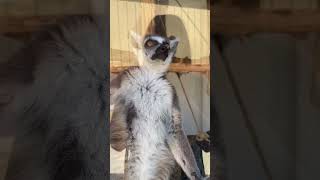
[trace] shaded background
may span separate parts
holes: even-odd
[[[320,30],[319,21],[319,1],[315,0],[300,1],[296,0],[220,0],[215,2],[212,8],[215,13],[211,14],[212,52],[214,68],[213,73],[213,88],[219,123],[222,140],[222,149],[226,150],[222,169],[226,170],[222,179],[246,179],[302,180],[309,180],[320,179],[318,164],[320,147],[318,141],[320,124],[319,87],[320,83],[319,74],[319,34]],[[238,95],[240,95],[243,104],[239,104]],[[247,126],[247,119],[252,127]],[[237,89],[233,88],[235,82]]]
[[[106,11],[107,5],[105,1],[101,0],[55,0],[0,0],[0,63],[5,62],[27,41],[31,38],[33,33],[40,31],[50,25],[54,24],[64,17],[71,15],[75,15],[90,14],[97,18],[99,15],[103,15]],[[4,91],[0,84],[0,180],[4,178],[6,171],[8,159],[10,154],[15,133],[15,122],[13,121],[12,114],[3,111],[13,95],[10,91]],[[100,26],[107,28],[104,22],[107,22],[103,19],[109,17],[101,16]],[[107,43],[110,40],[106,39]]]

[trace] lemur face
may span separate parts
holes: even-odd
[[[148,67],[152,69],[157,69],[160,71],[164,71],[168,68],[170,63],[171,63],[173,57],[176,52],[179,41],[177,37],[171,36],[169,38],[157,35],[147,35],[143,38],[139,35],[131,31],[131,35],[135,41],[136,45],[138,45],[134,48],[134,52],[136,55],[140,65],[143,66]]]
[[[144,52],[148,59],[152,61],[166,61],[171,59],[174,55],[175,54],[178,43],[178,40],[173,36],[171,36],[168,38],[163,37],[155,35],[147,35],[144,39],[143,46]],[[167,57],[171,57],[170,59]]]

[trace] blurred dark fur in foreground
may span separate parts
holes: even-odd
[[[41,33],[23,48],[9,61],[0,65],[0,83],[1,89],[10,93],[8,103],[0,104],[0,113],[5,114],[12,121],[16,121],[16,136],[5,180],[89,180],[103,180],[108,178],[107,168],[109,163],[107,158],[108,140],[108,96],[107,90],[108,80],[106,43],[103,35],[93,18],[85,16],[86,17],[75,17],[68,19],[58,26],[52,27],[49,31]]]

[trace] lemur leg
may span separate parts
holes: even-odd
[[[182,128],[181,115],[180,111],[176,108],[173,108],[172,119],[172,120],[170,125],[169,136],[167,141],[171,151],[175,159],[182,169],[191,180],[198,180],[203,179],[203,178],[197,165],[193,152],[186,136]]]

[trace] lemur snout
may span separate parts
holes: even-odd
[[[142,47],[144,52],[149,59],[153,61],[157,61],[159,60],[166,61],[168,57],[172,58],[177,48],[178,42],[179,44],[179,39],[172,35],[168,37],[164,37],[156,35],[147,35],[143,38],[145,39],[141,42],[143,43],[141,47]]]
[[[165,52],[168,48],[164,46],[163,45],[160,49],[161,52]]]
[[[165,52],[169,50],[170,48],[169,44],[165,43],[167,44],[162,45],[160,48],[160,52]]]

